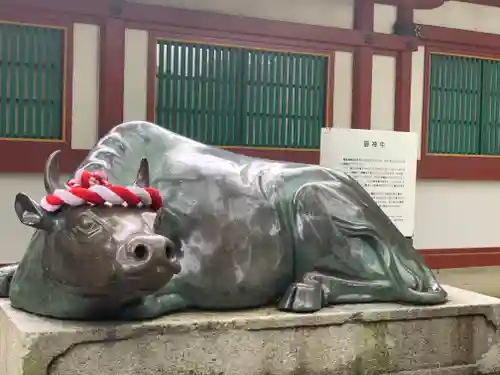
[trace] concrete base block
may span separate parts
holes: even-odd
[[[441,306],[421,307],[384,304],[344,305],[332,307],[311,315],[302,315],[283,313],[271,308],[237,312],[185,313],[171,315],[154,321],[129,324],[92,324],[56,321],[33,316],[12,309],[7,300],[0,301],[0,375],[271,375],[360,375],[364,374],[445,375],[500,374],[500,299],[446,286],[451,301]]]

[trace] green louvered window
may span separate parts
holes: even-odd
[[[450,55],[434,54],[431,57],[429,118],[428,129],[428,152],[446,154],[493,155],[500,155],[500,61]]]
[[[205,45],[158,41],[156,108],[156,122],[178,133],[208,144],[226,146],[313,148],[319,148],[321,128],[325,125],[326,79],[328,60],[327,56],[320,56]]]
[[[62,109],[64,62],[64,30],[60,29],[0,23],[0,138],[37,139],[62,139]]]

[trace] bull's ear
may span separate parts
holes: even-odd
[[[140,187],[149,187],[150,185],[149,163],[148,162],[146,158],[142,158],[139,169],[137,175],[136,179],[135,184],[136,185]]]
[[[22,193],[17,193],[15,200],[15,210],[18,217],[21,223],[28,226],[38,229],[49,230],[52,222],[51,218],[46,215],[41,207],[30,198],[26,195]]]

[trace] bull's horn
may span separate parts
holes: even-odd
[[[46,162],[44,172],[44,183],[47,194],[51,194],[57,189],[63,188],[64,186],[60,181],[59,162],[59,158],[60,150],[57,150],[51,153]]]

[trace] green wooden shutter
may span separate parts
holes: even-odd
[[[479,154],[480,150],[481,112],[481,77],[482,63],[480,59],[456,56],[433,54],[431,58],[429,111],[428,134],[428,152],[433,153],[466,154]]]
[[[227,146],[256,146],[302,148],[319,148],[321,129],[325,121],[327,57],[206,45],[159,41],[157,48],[157,60],[156,123],[175,132],[207,144]]]
[[[158,47],[157,95],[156,108],[156,122],[161,125],[177,133],[207,144],[218,145],[232,145],[236,144],[235,133],[235,128],[239,121],[236,115],[237,86],[236,81],[238,64],[240,60],[239,54],[237,49],[216,46],[180,43],[165,41],[159,41]]]
[[[299,148],[319,148],[321,129],[324,125],[325,117],[326,76],[327,62],[327,57],[252,50],[248,50],[244,52],[246,57],[244,80],[245,86],[244,91],[242,123],[243,145],[248,146],[257,146]]]
[[[62,139],[62,106],[64,69],[63,65],[64,57],[64,30],[58,29],[0,23],[0,138]]]
[[[482,88],[481,125],[482,134],[481,135],[481,154],[490,155],[500,155],[500,61],[492,60],[483,60]]]

